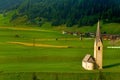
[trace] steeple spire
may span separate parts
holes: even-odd
[[[98,21],[97,25],[96,38],[96,42],[99,42],[97,41],[102,40],[101,36],[100,27],[100,22]]]

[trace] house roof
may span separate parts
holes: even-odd
[[[88,62],[95,63],[95,61],[94,57],[89,54],[87,54],[83,59],[84,62]]]

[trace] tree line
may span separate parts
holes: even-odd
[[[73,26],[74,25],[78,25],[79,27],[84,26],[91,26],[97,22],[98,20],[99,19],[104,21],[102,22],[114,22],[119,23],[120,21],[120,0],[25,0],[17,7],[17,11],[19,12],[13,14],[11,21],[17,19],[19,17],[26,16],[27,20],[28,21],[32,24],[42,25],[43,23],[47,21],[51,22],[53,26],[57,26],[60,25],[65,24],[69,27]]]

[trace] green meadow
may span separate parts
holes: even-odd
[[[118,76],[120,73],[120,49],[118,49],[106,48],[109,46],[120,46],[120,41],[103,40],[104,49],[103,58],[103,70],[101,70],[87,71],[82,68],[82,60],[86,54],[90,54],[93,55],[93,52],[94,38],[83,38],[83,40],[80,40],[78,36],[74,36],[65,34],[61,34],[63,33],[59,31],[49,30],[45,30],[42,28],[35,28],[29,27],[31,28],[23,27],[0,27],[0,80],[118,80],[120,77]],[[50,46],[68,46],[66,47],[52,47]],[[14,43],[18,42],[22,44]],[[41,45],[39,46],[36,45]],[[45,45],[50,45],[48,46]]]
[[[111,49],[106,47],[111,46],[120,46],[120,41],[117,41],[103,40],[104,49],[103,60],[103,70],[99,71],[100,70],[88,71],[84,70],[81,65],[82,65],[82,60],[86,54],[90,54],[93,55],[93,52],[94,38],[83,38],[83,40],[79,40],[79,36],[75,36],[64,34],[63,36],[62,31],[63,30],[69,31],[90,32],[95,32],[96,30],[96,25],[92,26],[93,27],[88,26],[79,28],[76,26],[68,28],[64,25],[59,26],[55,27],[51,26],[51,23],[47,22],[41,26],[39,27],[31,26],[27,27],[24,25],[11,24],[10,21],[11,15],[15,12],[10,12],[5,15],[1,14],[0,15],[0,80],[35,80],[37,79],[33,79],[34,75],[39,79],[37,80],[106,80],[118,80],[120,77],[118,76],[120,72],[120,49]],[[116,23],[104,24],[101,21],[101,30],[102,32],[106,32],[112,34],[119,34],[120,25]],[[58,48],[54,46],[59,46],[63,46],[63,47]],[[48,46],[46,48],[46,45],[50,45]],[[38,46],[38,45],[42,45],[43,46]],[[49,46],[53,46],[55,47],[51,47]],[[65,46],[68,46],[66,47],[68,48],[64,47]],[[17,43],[19,42],[20,44]],[[23,45],[26,44],[28,45]]]

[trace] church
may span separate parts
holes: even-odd
[[[103,48],[102,39],[100,31],[100,24],[98,20],[97,28],[96,35],[94,43],[94,58],[92,55],[88,54],[83,58],[82,63],[82,67],[87,70],[101,69],[102,69],[102,65],[103,53]]]

